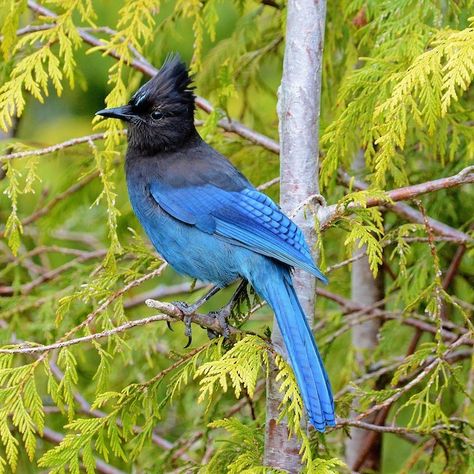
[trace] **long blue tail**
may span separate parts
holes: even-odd
[[[280,330],[282,334],[292,367],[296,377],[307,413],[310,422],[317,430],[323,432],[326,426],[335,426],[335,420],[334,405],[330,383],[315,342],[305,316],[294,289],[289,271],[283,267],[272,265],[269,273],[263,278],[260,272],[260,278],[253,278],[251,282],[255,289],[267,302],[275,313]]]

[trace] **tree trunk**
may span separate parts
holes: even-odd
[[[363,306],[370,306],[384,298],[383,272],[381,267],[376,278],[374,278],[370,268],[365,246],[354,250],[353,254],[354,258],[362,253],[366,255],[353,263],[351,279],[351,299]],[[357,428],[351,428],[350,436],[347,440],[345,448],[347,466],[354,470],[369,469],[373,471],[378,471],[380,466],[381,446],[381,434],[377,433],[377,439],[370,443],[370,450],[368,444],[368,431]],[[378,346],[378,336],[380,328],[380,319],[375,318],[355,326],[352,330],[352,343],[356,356],[356,362],[358,366],[364,367],[367,354],[372,352]],[[361,151],[356,158],[353,167],[355,172],[361,171],[364,167],[364,157]],[[373,422],[377,413],[363,421]]]
[[[281,206],[289,214],[303,201],[310,196],[319,192],[318,178],[319,158],[319,123],[322,59],[326,5],[326,1],[306,0],[289,0],[287,8],[287,21],[286,42],[282,80],[279,92],[278,113],[280,122]],[[298,441],[293,437],[288,439],[288,428],[285,420],[277,424],[281,399],[279,384],[275,382],[276,370],[273,366],[267,384],[267,405],[264,461],[265,465],[295,473],[301,469]],[[294,278],[296,291],[311,325],[314,318],[315,296],[315,279],[306,272],[295,271]],[[310,248],[313,248],[316,238],[311,217],[306,218],[300,213],[294,220],[304,233]],[[280,332],[274,320],[272,339],[273,346],[282,354],[286,353]]]

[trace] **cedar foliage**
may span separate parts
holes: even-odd
[[[208,338],[195,326],[195,348],[184,350],[180,324],[172,334],[159,322],[100,339],[34,354],[10,354],[9,349],[49,344],[105,331],[148,314],[145,306],[131,307],[131,297],[158,285],[169,286],[184,281],[165,267],[145,240],[128,204],[120,165],[125,140],[118,121],[94,119],[89,133],[105,132],[103,137],[44,155],[9,160],[8,155],[50,144],[39,111],[53,106],[57,95],[63,108],[75,106],[72,97],[87,98],[92,116],[99,72],[107,78],[106,106],[124,103],[143,78],[129,63],[138,58],[159,66],[168,50],[180,49],[191,62],[199,93],[217,106],[211,114],[199,113],[202,134],[237,164],[258,185],[278,175],[278,160],[270,151],[220,130],[217,121],[229,115],[276,139],[276,94],[284,49],[285,4],[244,0],[193,0],[189,1],[123,0],[116,12],[105,11],[100,2],[91,0],[51,0],[43,3],[57,15],[52,19],[29,11],[26,0],[5,0],[1,6],[0,127],[8,132],[20,121],[18,135],[1,143],[5,176],[1,181],[0,328],[0,472],[96,472],[98,459],[129,472],[263,472],[264,400],[262,385],[272,358],[277,364],[284,398],[282,413],[302,442],[301,458],[307,472],[344,472],[342,445],[348,431],[341,426],[324,436],[301,429],[302,404],[291,368],[269,344],[265,327],[271,322],[268,308],[259,309],[253,320],[235,319],[244,333],[230,342]],[[442,278],[456,251],[456,245],[431,233],[425,225],[409,223],[366,204],[370,199],[384,197],[386,189],[450,176],[473,162],[474,147],[471,81],[474,76],[474,22],[472,1],[344,0],[328,3],[322,105],[322,182],[325,198],[343,210],[327,229],[317,228],[323,268],[348,258],[354,245],[365,244],[374,275],[385,261],[394,275],[385,274],[387,316],[376,352],[364,355],[364,367],[357,366],[354,352],[347,349],[349,329],[371,315],[347,314],[333,302],[318,298],[317,338],[333,382],[339,418],[348,416],[350,404],[358,399],[360,413],[374,405],[393,400],[389,423],[416,437],[410,443],[395,434],[385,435],[383,472],[467,472],[472,466],[472,345],[450,347],[459,335],[471,333],[473,256],[470,246],[452,285],[444,289]],[[423,212],[467,233],[472,226],[473,189],[459,188],[426,195],[421,206]],[[370,184],[368,191],[357,191],[338,182],[338,169],[350,172],[353,159],[362,148],[367,164],[362,177]],[[329,290],[347,297],[351,268],[346,265],[331,272]],[[414,329],[406,322],[411,319],[429,326],[415,352],[403,359]],[[82,42],[80,31],[102,38],[101,45],[92,47]],[[46,428],[60,432],[63,438],[54,445],[47,443]],[[54,138],[79,136],[73,126]],[[161,448],[157,438],[170,440],[168,449]],[[31,113],[36,128],[27,125]],[[276,186],[266,191],[276,198]]]

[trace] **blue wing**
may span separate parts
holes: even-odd
[[[239,191],[229,191],[210,184],[188,187],[170,187],[165,184],[155,182],[150,185],[150,192],[157,204],[166,212],[175,218],[187,224],[195,226],[204,232],[217,235],[235,244],[276,259],[293,267],[299,267],[313,274],[321,280],[327,282],[326,278],[315,265],[301,230],[288,218],[270,198],[254,189],[246,188]]]

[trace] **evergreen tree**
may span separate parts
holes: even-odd
[[[155,73],[169,51],[179,50],[195,75],[199,132],[276,200],[279,189],[277,90],[282,76],[289,6],[279,0],[125,0],[116,3],[93,0],[5,0],[1,3],[0,126],[5,133],[0,143],[0,237],[0,472],[153,472],[264,473],[264,450],[277,439],[265,436],[266,410],[265,379],[281,390],[280,421],[294,438],[305,472],[358,472],[372,466],[384,473],[467,472],[473,469],[473,261],[474,169],[473,89],[474,67],[474,1],[350,0],[327,2],[321,88],[320,191],[287,212],[312,226],[318,238],[314,250],[330,280],[329,287],[317,287],[314,328],[335,392],[338,425],[323,435],[305,429],[301,398],[291,368],[271,343],[272,312],[249,294],[232,317],[232,337],[210,339],[198,327],[217,329],[209,311],[230,297],[230,288],[195,317],[194,346],[184,350],[180,310],[170,302],[179,299],[194,300],[205,285],[176,276],[150,247],[129,207],[122,169],[125,135],[118,121],[90,119],[99,107],[124,104],[140,83]],[[351,299],[351,267],[356,260],[366,261],[367,271],[352,276],[352,296],[363,276],[370,288],[376,277],[384,283],[383,293],[373,300]],[[368,326],[374,331],[368,348],[351,346],[351,332]],[[364,430],[359,442],[347,442],[353,428]],[[164,322],[176,323],[171,333]]]

